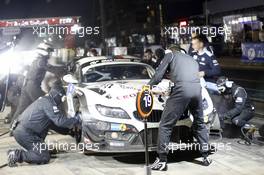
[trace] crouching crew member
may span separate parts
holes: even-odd
[[[48,163],[50,159],[50,155],[48,150],[48,146],[44,142],[49,129],[52,129],[59,132],[64,128],[69,130],[80,125],[81,123],[79,114],[72,118],[68,118],[60,111],[58,107],[62,102],[62,97],[65,96],[65,91],[62,86],[54,85],[49,92],[49,94],[38,99],[27,108],[18,118],[17,123],[12,124],[16,125],[13,132],[15,140],[26,150],[21,149],[9,150],[8,153],[8,163],[9,167],[16,166],[17,161],[19,163],[25,162],[35,164],[43,164]]]
[[[167,155],[169,151],[169,144],[171,135],[173,128],[188,106],[194,118],[193,126],[195,134],[200,146],[200,151],[203,158],[203,165],[207,166],[212,162],[208,157],[209,146],[208,141],[208,131],[204,122],[202,103],[201,88],[200,80],[199,75],[199,67],[196,61],[191,57],[185,54],[179,52],[179,50],[175,47],[169,48],[174,52],[167,53],[161,62],[161,63],[157,69],[155,74],[152,78],[148,84],[152,86],[158,84],[162,79],[168,68],[170,68],[170,79],[174,84],[171,94],[169,98],[166,103],[161,119],[159,127],[158,140],[158,151],[159,157],[151,166],[152,170],[156,170],[163,171],[167,170]]]
[[[251,103],[249,99],[248,95],[246,91],[243,87],[237,85],[231,81],[230,81],[225,77],[223,76],[218,78],[217,83],[218,88],[220,93],[223,95],[231,95],[232,97],[232,103],[234,107],[228,111],[224,113],[220,114],[220,117],[224,119],[230,119],[232,123],[233,124],[239,127],[245,127],[248,123],[249,120],[253,118],[254,114],[254,107]]]

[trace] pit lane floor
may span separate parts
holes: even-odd
[[[184,175],[207,175],[211,174],[218,175],[224,175],[229,174],[236,175],[247,175],[251,174],[258,175],[264,175],[264,146],[253,145],[249,146],[237,143],[242,139],[239,139],[239,130],[233,130],[232,127],[226,127],[224,137],[222,140],[216,139],[210,139],[212,144],[218,144],[218,151],[210,156],[214,162],[208,167],[204,167],[198,164],[201,159],[196,151],[176,151],[169,156],[168,172],[158,172],[152,171],[152,174],[162,174],[173,175],[177,174]],[[13,175],[17,174],[22,175],[51,175],[55,174],[72,175],[86,174],[97,175],[111,174],[118,175],[133,175],[144,174],[144,153],[112,154],[93,154],[87,155],[75,150],[68,151],[62,151],[54,155],[49,164],[43,165],[31,165],[24,163],[12,168],[6,166],[0,169],[0,175]],[[0,137],[0,166],[6,164],[7,160],[7,156],[6,153],[8,149],[19,148],[19,146],[13,138],[7,134]],[[69,136],[64,136],[57,134],[52,134],[47,136],[46,143],[67,143],[71,145],[76,142]],[[8,108],[4,113],[0,113],[0,135],[8,131],[8,126],[10,125],[3,124],[3,117],[8,113]],[[252,124],[264,124],[263,118],[253,118]],[[156,155],[155,153],[150,153],[150,162],[154,162]]]
[[[210,156],[214,161],[210,167],[204,167],[199,164],[198,160],[200,160],[198,153],[194,151],[177,151],[170,155],[168,164],[169,168],[167,172],[152,172],[152,174],[175,174],[186,175],[188,174],[203,175],[211,174],[218,175],[234,174],[245,175],[253,174],[258,175],[264,175],[264,146],[252,145],[253,146],[242,145],[238,143],[239,138],[224,138],[221,140],[212,140],[213,143],[221,143],[222,146],[218,146],[219,150]],[[21,164],[17,167],[11,168],[6,166],[0,169],[0,175],[11,175],[15,174],[24,175],[49,175],[54,174],[73,175],[86,174],[99,175],[108,174],[123,175],[144,174],[144,153],[116,154],[105,154],[85,155],[77,151],[71,150],[72,151],[60,152],[54,155],[49,164],[43,165],[30,165],[25,163]],[[11,148],[17,148],[19,147],[14,138],[7,135],[5,135],[0,138],[0,165],[6,164],[6,151]],[[46,137],[50,142],[65,143],[74,143],[74,141],[71,137],[53,134]],[[150,160],[152,163],[155,159],[155,153],[150,153]],[[230,146],[228,149],[222,149],[224,144]]]

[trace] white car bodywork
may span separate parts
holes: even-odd
[[[109,130],[111,137],[115,136],[116,132],[127,132],[121,128],[123,127],[128,128],[131,126],[132,130],[136,132],[134,138],[144,131],[144,123],[139,118],[135,116],[136,108],[136,97],[139,90],[148,83],[150,79],[139,79],[129,80],[123,79],[125,80],[115,80],[86,83],[82,82],[78,84],[75,84],[75,94],[70,96],[71,97],[77,96],[80,106],[79,110],[82,114],[83,125],[90,125],[90,123],[97,122],[93,124],[100,130],[106,127],[105,131]],[[83,74],[89,70],[99,66],[116,65],[133,65],[146,67],[148,73],[151,78],[155,71],[149,65],[137,62],[133,62],[125,60],[112,61],[104,57],[94,57],[92,58],[83,58],[75,63],[82,69],[77,70],[78,74]],[[128,143],[110,138],[107,141],[108,146],[104,149],[98,149],[93,151],[109,152],[132,151],[144,151],[144,144],[142,143],[138,145],[128,145]],[[116,118],[102,115],[98,110],[97,105],[121,109],[128,114],[129,118]],[[153,111],[162,111],[165,105],[166,100],[168,97],[168,93],[166,95],[154,94],[154,98]],[[154,91],[167,92],[170,90],[170,80],[165,79],[152,90]],[[204,111],[205,115],[210,114],[213,110],[212,103],[207,91],[203,86],[202,94],[204,98],[209,106]],[[191,129],[193,119],[191,116],[178,121],[176,126],[184,126]],[[157,121],[148,122],[148,128],[158,130],[160,117]],[[88,135],[83,134],[83,143],[97,143]],[[69,74],[63,78],[66,82],[70,82]],[[73,109],[75,106],[69,106],[68,109]],[[110,129],[105,126],[110,124]],[[86,66],[81,66],[90,63]],[[101,138],[107,137],[105,135]],[[73,104],[72,102],[67,104]]]

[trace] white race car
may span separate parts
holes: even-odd
[[[127,56],[124,58],[118,59],[103,57],[89,57],[80,59],[74,63],[74,73],[66,75],[63,79],[68,85],[68,114],[73,115],[76,111],[80,111],[83,120],[81,142],[88,146],[88,151],[101,152],[139,152],[144,151],[144,141],[143,137],[144,129],[144,124],[138,114],[136,108],[136,96],[138,92],[144,85],[148,83],[155,71],[151,66],[139,62],[139,59],[131,56]],[[148,140],[150,152],[156,149],[159,124],[164,106],[168,95],[156,93],[154,100],[153,110],[148,119]],[[193,137],[191,128],[192,124],[192,118],[187,111],[186,113],[173,129],[173,133],[170,140],[177,143],[181,142],[184,143],[193,141]],[[164,79],[155,89],[158,91],[169,91],[170,87],[170,80]],[[212,113],[212,109],[206,112],[206,115]]]

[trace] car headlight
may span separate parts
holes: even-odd
[[[96,107],[97,111],[102,115],[108,117],[116,118],[125,119],[130,119],[129,114],[128,116],[127,112],[120,108],[110,107],[105,106],[97,104]]]

